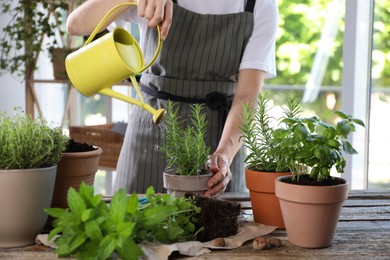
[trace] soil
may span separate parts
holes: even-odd
[[[81,143],[74,141],[76,140],[70,139],[67,145],[65,152],[84,152],[97,150],[97,148],[91,145],[85,143]]]
[[[343,184],[346,182],[344,179],[340,178],[331,177],[325,180],[317,181],[317,179],[312,179],[308,176],[310,175],[301,175],[300,174],[298,182],[297,180],[293,181],[291,177],[285,178],[283,178],[282,182],[293,184],[311,186],[332,186],[336,185]]]
[[[237,234],[239,225],[238,222],[238,218],[241,212],[241,205],[237,202],[229,201],[220,199],[205,197],[207,196],[195,195],[187,192],[186,197],[190,196],[194,196],[195,200],[195,205],[201,208],[201,212],[198,217],[197,230],[203,226],[203,231],[198,234],[197,240],[202,242],[211,240],[215,238],[222,237],[226,237]]]

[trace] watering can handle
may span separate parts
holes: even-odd
[[[86,41],[84,45],[84,46],[90,43],[95,36],[99,31],[103,25],[112,14],[113,12],[122,7],[128,5],[137,5],[137,3],[131,2],[124,2],[126,3],[122,3],[115,6],[107,12],[107,13],[98,24]],[[139,71],[136,72],[139,73],[143,71],[149,67],[156,59],[159,54],[160,50],[161,50],[162,42],[160,34],[160,28],[157,24],[158,40],[158,45],[156,51],[153,56],[149,63],[139,70]]]

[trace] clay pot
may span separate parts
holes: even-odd
[[[53,48],[51,55],[52,55],[51,60],[52,60],[53,70],[54,79],[59,80],[67,80],[68,78],[67,73],[65,67],[65,60],[67,55],[75,51],[77,49],[61,48]]]
[[[344,179],[342,184],[331,186],[311,186],[292,184],[283,182],[283,178],[291,178],[289,177],[280,177],[275,180],[275,189],[276,195],[279,199],[282,212],[286,227],[289,242],[297,246],[305,248],[323,248],[331,245],[338,221],[343,202],[348,198],[348,185]]]
[[[178,175],[174,174],[174,169],[167,169],[163,174],[163,185],[169,195],[175,191],[176,197],[183,197],[186,192],[192,192],[195,194],[203,195],[208,190],[207,186],[207,182],[213,174],[208,174],[191,176],[185,175]]]
[[[275,195],[275,179],[281,176],[292,175],[288,172],[275,173],[277,172],[268,172],[254,171],[248,168],[245,168],[246,185],[250,192],[250,199],[251,201],[254,219],[255,222],[277,227],[277,229],[284,229],[285,227],[280,207],[279,200]]]
[[[0,170],[0,247],[19,247],[34,244],[36,236],[38,235],[44,226],[48,216],[43,209],[50,207],[56,176],[56,166],[47,168],[12,170]]]
[[[60,162],[58,163],[57,174],[52,202],[51,207],[68,208],[67,199],[67,193],[69,188],[72,187],[78,190],[80,185],[83,180],[86,184],[93,185],[94,183],[95,175],[98,169],[100,157],[103,151],[99,146],[98,149],[93,151],[79,152],[73,152],[63,153]]]

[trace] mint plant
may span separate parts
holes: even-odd
[[[50,126],[48,122],[41,117],[33,119],[30,115],[26,114],[19,108],[15,108],[15,116],[9,116],[4,112],[0,112],[0,169],[27,169],[48,167],[56,165],[59,161],[61,157],[61,153],[65,150],[66,144],[69,138],[63,134],[61,128],[54,128]]]
[[[146,192],[147,203],[140,205],[138,195],[134,193],[128,197],[123,189],[116,191],[109,206],[104,202],[101,195],[94,195],[93,186],[82,183],[78,192],[71,187],[68,192],[68,201],[69,209],[56,208],[44,209],[48,214],[54,218],[53,224],[54,228],[49,235],[49,240],[56,235],[60,235],[55,241],[58,247],[55,251],[60,257],[74,256],[78,259],[104,259],[111,258],[113,254],[117,254],[121,259],[137,259],[144,254],[138,244],[144,241],[171,243],[180,241],[193,240],[196,236],[195,224],[197,220],[197,216],[200,212],[200,208],[194,205],[192,198],[177,198],[173,195],[165,194],[155,194],[154,189],[150,186]]]
[[[204,105],[200,104],[195,104],[191,105],[191,114],[187,123],[186,120],[182,120],[179,114],[177,104],[169,100],[167,110],[167,115],[162,126],[163,143],[160,147],[160,150],[164,155],[167,160],[167,168],[175,168],[175,174],[182,175],[196,175],[203,174],[205,169],[205,163],[208,159],[210,152],[210,147],[207,146],[205,141],[206,127],[207,126],[206,115],[203,111]]]

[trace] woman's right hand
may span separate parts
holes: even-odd
[[[160,25],[161,27],[161,38],[163,41],[166,37],[170,28],[172,20],[173,6],[172,0],[138,0],[138,13],[141,17],[145,17],[148,21],[148,26],[153,27]]]
[[[88,0],[70,13],[67,19],[67,32],[71,35],[78,35],[82,36],[91,34],[97,25],[106,13],[116,5],[127,2],[135,2],[136,0],[131,1],[127,0],[126,1],[122,0]],[[138,0],[138,13],[141,17],[145,17],[148,21],[148,25],[151,27],[155,27],[159,24],[161,27],[161,37],[164,41],[166,37],[170,27],[171,26],[173,5],[172,0]],[[129,10],[132,6],[126,6],[121,8],[120,8],[110,16],[106,23],[102,27],[103,30],[123,13]]]

